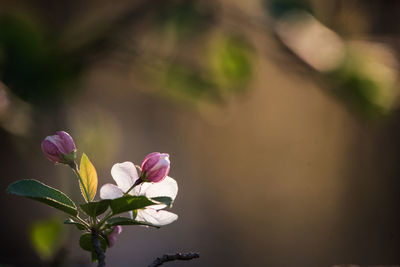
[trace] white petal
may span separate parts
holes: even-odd
[[[117,184],[119,188],[125,192],[132,186],[139,177],[136,168],[132,162],[125,162],[123,163],[118,163],[113,166],[111,170],[111,174],[113,178]]]
[[[169,224],[173,222],[178,219],[178,215],[175,214],[164,210],[157,210],[159,211],[149,208],[145,208],[147,209],[138,210],[137,215],[135,219],[137,221],[147,222],[157,226],[161,226]]]
[[[100,198],[105,199],[113,199],[118,198],[123,196],[123,191],[115,185],[113,184],[106,184],[102,186],[100,190]]]
[[[147,183],[147,182],[135,187],[132,191],[133,196],[134,195],[143,195],[149,198],[160,197],[169,197],[173,200],[175,199],[178,191],[178,186],[176,181],[172,178],[168,176],[162,181],[157,183]],[[161,204],[163,205],[157,205],[149,206],[152,208],[157,210],[162,209],[167,207],[168,206]]]
[[[178,192],[178,186],[176,181],[172,178],[168,176],[162,181],[157,183],[144,183],[143,186],[140,191],[141,195],[144,195],[149,198],[158,197],[163,197],[161,196],[169,197],[173,200],[175,199]]]
[[[128,193],[131,195],[136,196],[140,196],[145,195],[145,193],[147,189],[150,185],[152,185],[153,184],[148,182],[144,182],[140,184],[139,185],[135,186],[133,190]]]

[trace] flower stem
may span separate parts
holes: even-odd
[[[83,182],[83,180],[79,172],[79,170],[77,165],[74,161],[72,165],[70,165],[72,169],[78,178],[80,182],[80,184],[82,187],[86,198],[86,202],[90,202],[89,194],[85,185]]]
[[[107,220],[113,216],[114,214],[113,215],[112,211],[109,211],[105,216],[104,218],[100,220],[98,224],[96,225],[97,229],[100,229],[101,227],[106,221]]]
[[[136,182],[123,194],[126,195],[136,186],[142,183],[143,182],[145,181],[140,177],[140,178],[136,180]]]
[[[90,230],[90,226],[86,221],[82,219],[78,216],[74,216],[75,220],[76,219],[81,223],[89,230]]]

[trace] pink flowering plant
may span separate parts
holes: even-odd
[[[140,167],[128,161],[121,163],[116,163],[111,170],[111,175],[116,184],[104,184],[100,190],[100,200],[95,200],[98,184],[97,171],[85,153],[82,154],[79,166],[76,162],[77,150],[72,137],[64,131],[59,131],[54,135],[46,137],[41,144],[42,151],[52,163],[68,165],[76,175],[84,202],[78,205],[74,202],[63,192],[35,180],[20,180],[9,185],[7,192],[42,202],[69,215],[64,224],[75,225],[77,229],[83,232],[78,243],[81,248],[90,252],[93,261],[98,261],[98,266],[105,266],[105,251],[116,243],[117,237],[122,231],[121,225],[141,225],[158,228],[176,221],[179,216],[166,210],[171,207],[178,191],[177,182],[169,176],[170,165],[169,154],[154,152],[145,157]],[[180,255],[177,259],[185,255],[178,253]]]

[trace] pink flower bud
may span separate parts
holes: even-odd
[[[109,247],[112,247],[115,243],[117,239],[117,237],[122,231],[122,227],[120,226],[115,226],[112,232],[108,235]]]
[[[141,178],[145,181],[155,182],[159,182],[163,180],[168,174],[169,173],[170,165],[169,155],[165,153],[154,152],[146,156],[141,166],[142,171],[142,175]]]
[[[55,163],[62,163],[69,164],[75,159],[76,155],[76,149],[75,144],[71,136],[67,133],[63,131],[57,131],[56,135],[48,136],[42,141],[41,146],[43,152],[49,160]]]

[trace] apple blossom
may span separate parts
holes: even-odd
[[[96,169],[85,153],[82,153],[80,164],[75,161],[77,149],[71,136],[63,131],[59,131],[54,135],[48,136],[41,142],[41,148],[46,157],[54,163],[61,163],[69,165],[79,180],[79,187],[86,203],[78,205],[66,194],[37,180],[25,179],[10,184],[6,190],[10,193],[39,201],[67,214],[68,217],[63,224],[75,225],[79,230],[84,231],[79,238],[79,244],[82,249],[90,252],[93,261],[98,261],[98,267],[105,267],[106,249],[113,246],[122,230],[121,225],[138,225],[159,227],[177,221],[178,215],[165,210],[176,198],[178,191],[177,182],[169,176],[170,164],[169,155],[165,153],[154,152],[146,156],[140,167],[135,165],[131,162],[126,162],[114,164],[110,172],[116,184],[104,184],[100,190],[100,198],[105,200],[96,201],[95,197],[98,187],[98,178]],[[184,254],[178,253],[167,257],[168,261],[173,260],[188,260],[199,257],[197,253],[190,253]],[[164,261],[164,257],[153,262],[150,266],[158,266]],[[114,217],[124,212],[129,213],[132,218]],[[137,169],[141,169],[139,175]]]
[[[48,136],[43,140],[41,144],[41,148],[46,157],[51,161],[55,163],[59,163],[70,164],[76,157],[76,147],[74,142],[71,136],[67,133],[63,131],[56,131],[56,135]]]
[[[155,182],[159,182],[163,180],[168,175],[170,168],[170,164],[169,155],[165,153],[153,152],[146,156],[141,165],[142,173],[141,178],[145,181]]]
[[[143,182],[132,188],[133,185],[140,179],[134,164],[131,162],[125,162],[123,163],[118,163],[113,166],[111,170],[111,174],[117,185],[111,184],[106,184],[101,187],[100,192],[100,197],[103,199],[113,199],[121,197],[126,193],[133,196],[146,196],[147,198],[162,197],[169,197],[174,200],[178,191],[178,187],[176,181],[172,178],[168,176],[160,182],[155,183],[147,182]],[[164,204],[156,204],[137,211],[136,221],[149,222],[154,225],[159,226],[170,224],[179,217],[175,214],[161,209],[168,207]]]

